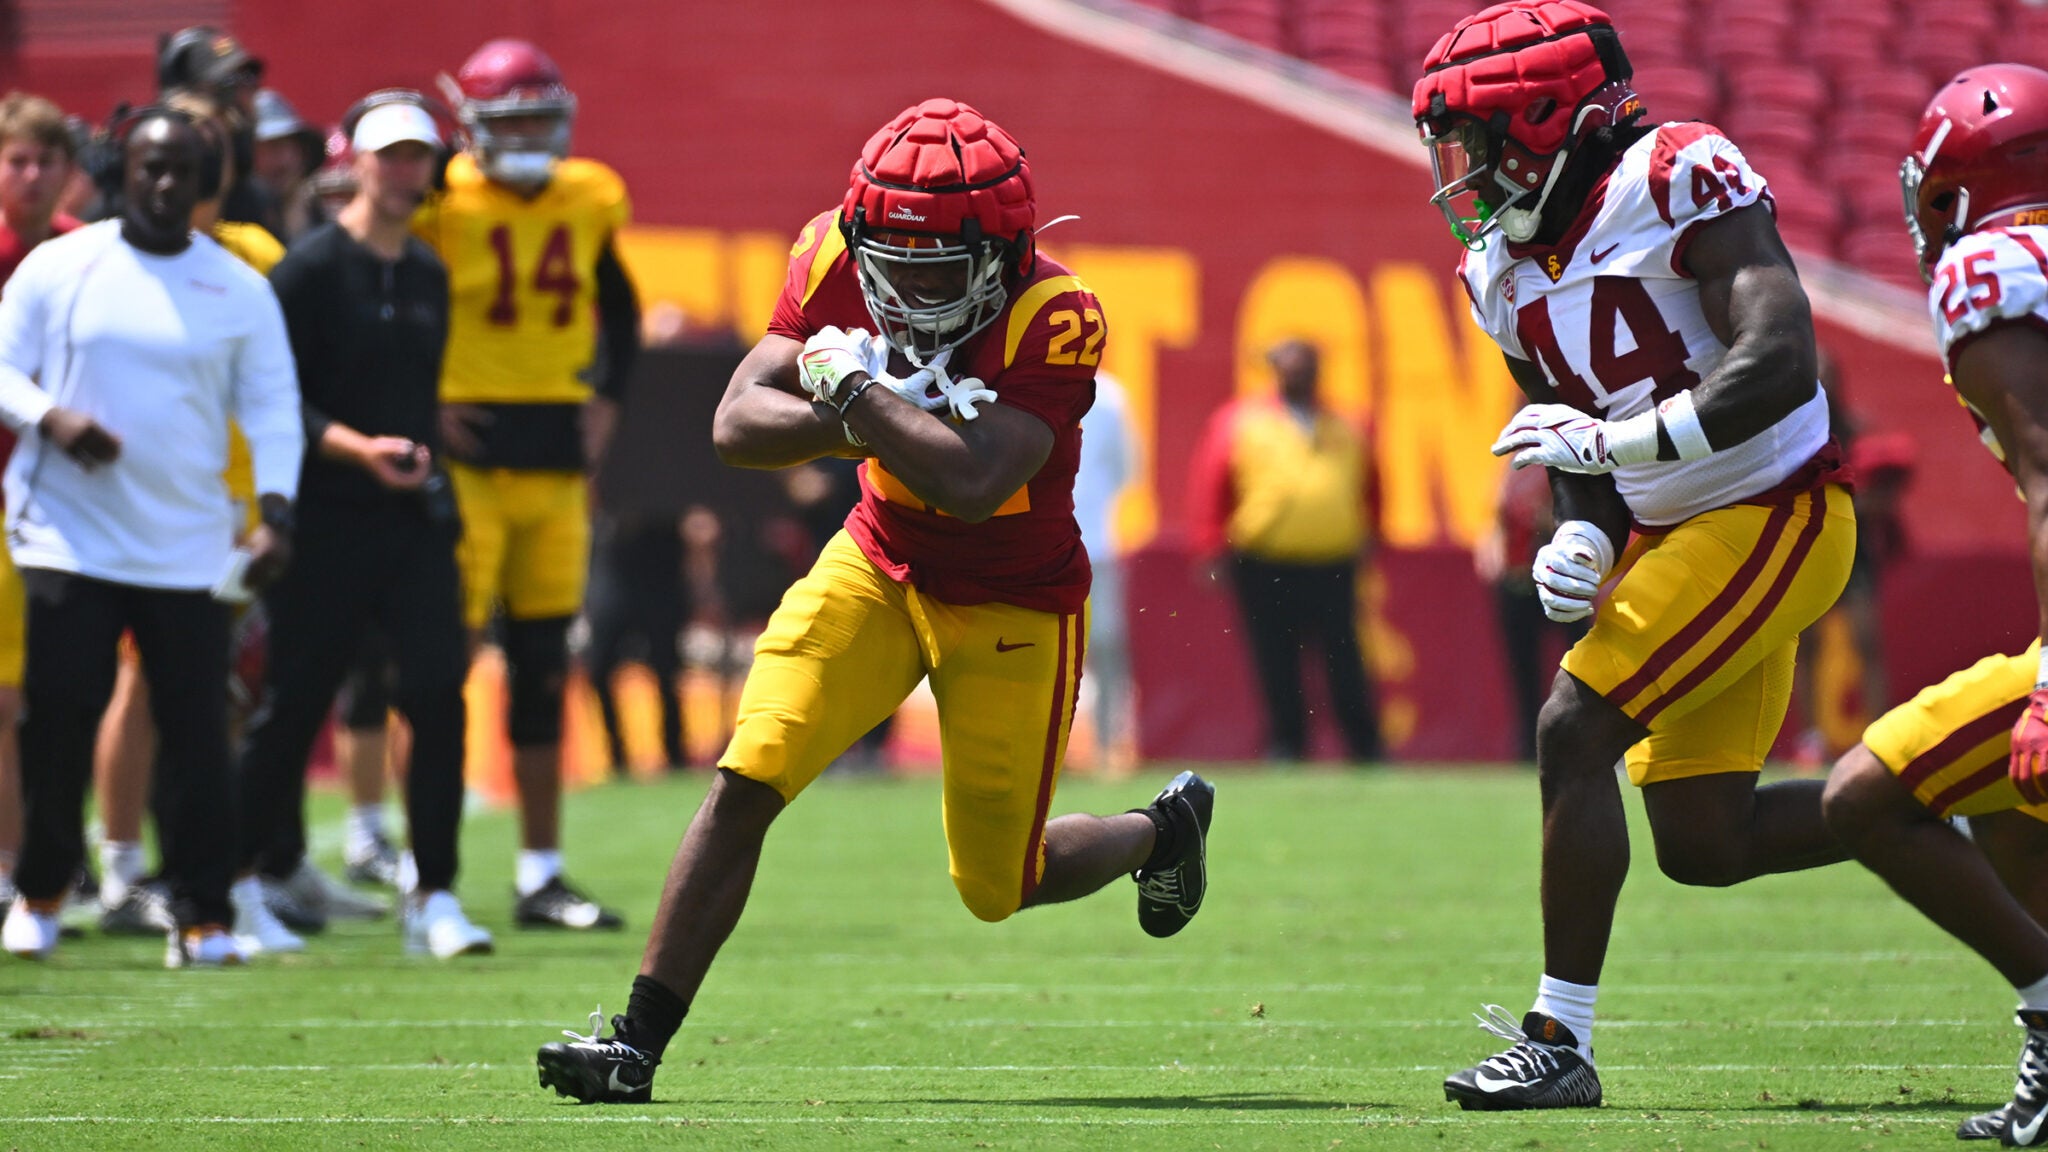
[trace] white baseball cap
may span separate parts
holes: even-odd
[[[417,104],[395,101],[373,107],[362,115],[355,126],[351,144],[357,154],[374,153],[399,142],[415,141],[437,149],[443,143],[432,116]]]

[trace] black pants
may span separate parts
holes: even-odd
[[[112,692],[122,631],[131,630],[140,655],[160,748],[151,798],[173,913],[182,926],[232,921],[227,893],[236,860],[236,826],[227,732],[229,611],[206,592],[154,590],[42,569],[23,569],[28,606],[23,723],[20,732],[25,834],[15,882],[23,896],[39,900],[58,897],[84,857],[83,800],[90,784],[95,737]]]
[[[1556,664],[1545,665],[1543,648],[1545,636],[1558,634],[1567,649],[1590,630],[1591,618],[1571,624],[1552,622],[1544,613],[1533,584],[1504,581],[1495,585],[1496,606],[1508,665],[1511,695],[1516,711],[1516,746],[1519,760],[1532,763],[1536,757],[1535,736],[1539,711],[1548,693]]]
[[[1304,648],[1312,641],[1324,657],[1325,678],[1350,757],[1358,761],[1376,761],[1383,755],[1373,689],[1366,675],[1356,627],[1356,565],[1349,561],[1327,564],[1285,564],[1234,554],[1235,587],[1267,713],[1269,753],[1275,759],[1302,759],[1306,751],[1306,711],[1300,662]]]
[[[590,629],[584,664],[597,697],[615,770],[624,771],[626,757],[612,680],[620,665],[638,658],[655,674],[659,688],[662,742],[666,763],[673,768],[684,764],[684,733],[679,681],[682,666],[677,638],[687,618],[682,579],[683,546],[674,516],[653,516],[634,520],[602,520],[594,536],[583,615]]]
[[[243,864],[274,876],[287,876],[305,856],[304,787],[308,754],[367,633],[378,632],[389,639],[397,673],[395,703],[414,731],[406,794],[411,841],[422,889],[451,888],[457,869],[457,838],[462,809],[465,714],[462,692],[468,664],[451,527],[431,522],[420,508],[404,502],[363,505],[313,498],[301,502],[295,559],[284,577],[265,594],[270,648],[263,700],[249,724],[240,760]]]

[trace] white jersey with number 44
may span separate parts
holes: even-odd
[[[1944,252],[1935,270],[1927,301],[1946,366],[1953,373],[1959,351],[1969,340],[1999,323],[2014,322],[2048,325],[2048,227],[2022,226],[1990,229],[1965,235]],[[1986,446],[2003,464],[2006,455],[1980,414],[1964,400]]]
[[[1478,323],[1509,355],[1539,366],[1564,404],[1609,421],[1633,416],[1707,378],[1728,351],[1706,320],[1696,283],[1684,269],[1685,252],[1697,229],[1707,222],[1770,198],[1764,181],[1720,130],[1699,122],[1665,123],[1635,142],[1590,194],[1578,220],[1556,245],[1515,244],[1496,231],[1482,250],[1467,253],[1459,268]],[[1823,450],[1830,438],[1826,400],[1816,380],[1813,397],[1770,429],[1699,460],[1630,464],[1614,471],[1618,489],[1639,524],[1662,527],[1767,492],[1785,482]]]

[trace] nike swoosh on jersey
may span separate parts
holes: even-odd
[[[1596,250],[1589,255],[1589,262],[1595,264],[1601,262],[1606,256],[1610,255],[1617,249],[1619,244],[1611,245],[1606,250]]]

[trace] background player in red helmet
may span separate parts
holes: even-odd
[[[552,60],[524,40],[495,40],[480,47],[444,85],[466,135],[466,149],[448,164],[445,192],[421,207],[415,230],[436,250],[450,272],[451,317],[441,396],[444,448],[464,531],[460,548],[467,626],[479,633],[497,616],[508,669],[508,724],[522,817],[515,921],[525,927],[617,928],[621,919],[565,881],[560,850],[561,734],[569,625],[583,604],[590,531],[586,476],[602,459],[638,349],[639,310],[634,290],[615,252],[615,237],[631,216],[626,190],[618,174],[600,162],[568,155],[576,102]],[[594,388],[588,381],[601,335],[605,352]]]
[[[1447,1097],[1479,1110],[1589,1106],[1602,1101],[1590,1043],[1597,987],[1628,858],[1627,826],[1612,768],[1621,757],[1642,794],[1663,871],[1683,883],[1717,886],[1844,858],[1821,817],[1819,780],[1756,786],[1756,774],[1786,714],[1797,636],[1834,602],[1848,575],[1856,530],[1819,384],[1808,304],[1777,232],[1763,180],[1715,127],[1695,122],[1646,127],[1619,39],[1605,13],[1575,0],[1516,0],[1465,18],[1431,50],[1412,107],[1436,163],[1439,203],[1467,252],[1459,266],[1477,321],[1500,346],[1529,400],[1493,448],[1520,466],[1549,467],[1560,526],[1533,566],[1540,597],[1552,620],[1592,619],[1591,631],[1569,651],[1538,721],[1537,744],[1544,826],[1541,885],[1546,965],[1533,1008],[1519,1023],[1495,1005],[1480,1022],[1512,1047],[1446,1080]],[[1594,598],[1617,571],[1605,604]]]
[[[944,754],[944,821],[955,888],[974,916],[997,922],[1026,907],[1077,899],[1128,873],[1139,882],[1139,923],[1153,937],[1176,933],[1201,907],[1213,787],[1183,772],[1145,808],[1115,816],[1047,816],[1067,741],[1085,643],[1089,565],[1072,512],[1081,418],[1091,405],[1106,327],[1100,305],[1079,279],[1034,252],[1035,208],[1029,167],[1012,137],[967,105],[933,99],[900,114],[866,143],[841,209],[816,216],[798,237],[783,295],[766,334],[735,373],[713,425],[720,455],[737,465],[775,469],[835,454],[863,455],[862,500],[807,576],[788,591],[760,640],[718,776],[676,854],[627,1013],[613,1018],[614,1032],[541,1048],[541,1084],[586,1101],[647,1101],[654,1067],[744,906],[768,825],[828,764],[928,678],[938,705]]]
[[[1838,763],[1828,781],[1824,809],[1830,825],[1851,851],[1909,902],[1983,956],[2016,988],[2025,1035],[2012,1102],[1963,1122],[1957,1136],[2020,1146],[2048,1144],[2048,898],[2042,882],[2048,849],[2048,663],[2039,637],[2020,654],[1985,657],[1882,716]],[[2048,321],[2048,72],[2012,63],[1969,68],[1942,87],[1926,110],[1902,170],[1908,226],[1924,273],[1933,284],[1928,306],[1952,381],[1987,446],[2012,474],[2027,505],[2037,598],[2048,614],[2048,335],[2040,327]],[[1971,838],[1947,823],[1956,815],[1970,816]]]

